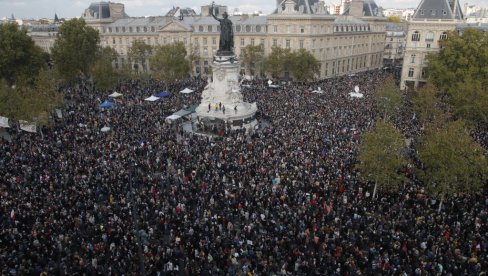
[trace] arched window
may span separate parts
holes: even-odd
[[[252,26],[248,25],[246,27],[246,32],[251,32],[251,27]]]
[[[213,30],[213,29],[211,25],[208,25],[207,30],[208,28],[208,32],[212,32]]]
[[[203,28],[204,29],[202,25],[200,25],[198,30],[200,31],[198,32],[203,32]]]
[[[258,25],[255,27],[255,31],[259,33],[260,31],[261,33],[261,27],[262,26]]]
[[[153,26],[151,26],[151,32],[155,32],[155,27]]]
[[[440,40],[446,40],[448,36],[447,37],[447,32],[443,32],[440,36]]]
[[[147,32],[147,27],[145,27],[143,28],[144,32]]]
[[[412,35],[412,41],[420,41],[420,33],[417,31],[415,31]]]
[[[416,54],[412,54],[411,57],[411,63],[415,63]]]
[[[241,32],[241,26],[240,25],[236,25],[236,32]]]
[[[426,42],[433,42],[434,38],[434,33],[432,32],[428,32],[426,35],[426,39],[425,37]]]

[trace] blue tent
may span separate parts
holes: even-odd
[[[165,91],[161,91],[163,92],[160,92],[155,96],[159,97],[163,97],[163,98],[171,96],[169,95],[171,94]]]
[[[100,103],[100,107],[104,107],[102,108],[109,107],[113,107],[114,103],[106,100],[107,101],[104,101],[101,105]]]

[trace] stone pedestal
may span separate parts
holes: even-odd
[[[202,93],[202,99],[201,103],[196,109],[196,113],[199,120],[216,121],[220,121],[230,126],[234,129],[239,128],[253,128],[257,123],[255,116],[257,109],[256,103],[248,103],[243,101],[243,97],[241,93],[238,76],[239,76],[240,64],[234,55],[216,55],[212,64],[213,76],[213,80],[207,85]]]

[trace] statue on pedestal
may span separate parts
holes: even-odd
[[[220,35],[219,48],[216,55],[223,55],[227,56],[234,55],[233,51],[234,43],[234,39],[232,21],[228,17],[228,13],[226,12],[223,13],[223,18],[219,18],[215,16],[214,11],[214,2],[212,2],[211,13],[213,18],[220,22]]]

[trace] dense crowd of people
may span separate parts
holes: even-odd
[[[124,95],[113,108],[103,109],[98,106],[109,94],[84,81],[73,87],[64,87],[65,105],[62,118],[53,118],[53,123],[36,134],[21,132],[14,127],[9,130],[11,141],[0,140],[0,275],[54,274],[59,275],[96,274],[111,275],[134,274],[161,275],[361,275],[365,274],[420,275],[482,275],[488,270],[488,200],[486,189],[480,196],[448,198],[441,211],[437,213],[437,202],[426,195],[424,189],[407,165],[404,172],[411,178],[397,194],[380,194],[378,199],[372,199],[372,184],[360,182],[355,166],[357,151],[362,132],[373,126],[377,115],[371,94],[387,75],[381,70],[307,83],[288,83],[272,89],[265,82],[255,81],[243,88],[244,100],[257,103],[259,110],[258,119],[266,123],[257,131],[229,131],[219,136],[199,135],[177,129],[164,121],[166,116],[186,105],[198,104],[205,81],[191,78],[169,87],[154,81],[126,81],[115,89]],[[395,123],[407,138],[415,136],[409,110]],[[164,89],[173,95],[154,103],[142,101],[146,97]],[[355,85],[359,86],[364,98],[349,97]],[[186,87],[194,89],[197,93],[182,95],[177,92]],[[104,125],[112,129],[107,132],[99,131]],[[312,93],[319,86],[324,93]],[[486,133],[480,132],[478,136],[486,138]]]

